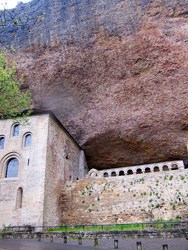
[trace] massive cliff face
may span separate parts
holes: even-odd
[[[33,0],[29,12],[31,19],[31,33],[19,29],[16,34],[16,38],[12,38],[12,29],[5,29],[0,35],[7,38],[7,44],[12,44],[16,49],[16,59],[18,63],[18,73],[23,73],[26,85],[30,88],[33,94],[35,108],[51,109],[86,152],[89,166],[99,169],[132,165],[178,159],[186,155],[186,145],[188,141],[188,0],[179,1],[175,0],[57,0]],[[35,16],[46,12],[45,21],[38,27],[32,27],[32,22]]]

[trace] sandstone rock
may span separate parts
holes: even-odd
[[[11,28],[0,32],[0,37],[7,38],[7,44],[11,44],[16,48],[19,74],[23,73],[26,85],[30,87],[34,98],[34,104],[35,108],[51,109],[86,152],[90,168],[100,169],[179,159],[186,155],[186,145],[188,141],[188,51],[187,47],[188,41],[188,0],[179,2],[174,0],[163,1],[141,0],[116,0],[112,1],[102,0],[91,1],[85,0],[51,0],[32,0],[30,9],[31,25],[35,15],[46,13],[45,22],[37,28],[32,26],[32,33],[17,29],[16,39],[11,37]]]

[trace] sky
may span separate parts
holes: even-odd
[[[3,5],[4,8],[5,3],[7,3],[6,8],[12,8],[16,7],[17,3],[21,1],[21,2],[25,3],[30,1],[32,0],[0,0],[0,10]]]

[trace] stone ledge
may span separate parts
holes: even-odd
[[[105,238],[132,238],[130,239],[144,238],[188,238],[188,229],[172,229],[164,230],[166,229],[163,230],[126,230],[120,231],[122,230],[116,231],[86,231],[88,232],[80,231],[58,232],[40,232],[36,233],[24,232],[6,232],[2,233],[2,239],[37,239],[40,234],[41,238],[50,238],[51,235],[55,238],[71,237],[93,238],[97,238],[96,237],[100,239]]]

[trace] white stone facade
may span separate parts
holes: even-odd
[[[176,170],[184,169],[185,167],[183,161],[179,161],[181,160],[177,161],[172,161],[156,163],[140,165],[127,167],[117,168],[101,170],[91,169],[88,174],[90,176],[94,178],[99,177],[108,177],[123,176],[135,174],[139,174],[155,172],[171,171]]]
[[[19,125],[19,132],[14,134],[14,122],[10,119],[0,120],[0,228],[4,225],[10,225],[14,226],[25,225],[39,226],[50,225],[59,225],[61,213],[60,205],[61,189],[62,185],[71,180],[76,180],[84,177],[87,173],[88,169],[83,150],[79,146],[51,112],[34,112],[29,119],[29,124],[24,126]]]
[[[170,161],[168,162],[164,162],[149,164],[134,166],[122,168],[111,169],[99,171],[99,173],[105,177],[126,175],[137,174],[154,172],[167,171],[173,170],[184,169],[184,166],[183,161]]]

